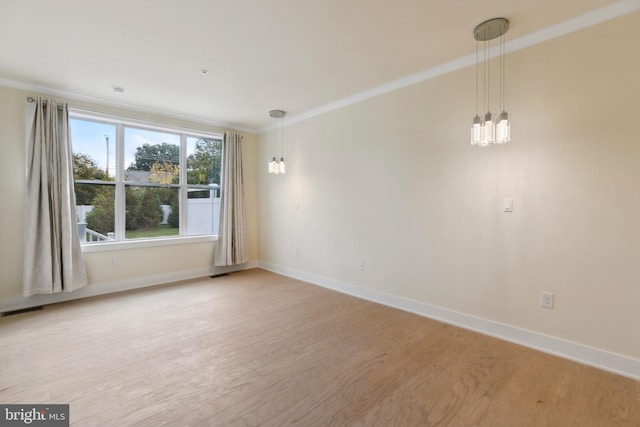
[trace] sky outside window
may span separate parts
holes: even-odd
[[[70,130],[74,154],[87,154],[99,168],[106,171],[108,168],[108,174],[111,178],[116,176],[116,125],[80,119],[70,118]],[[125,138],[124,169],[128,168],[135,160],[136,148],[145,144],[153,145],[165,143],[180,147],[180,135],[129,127],[125,127]]]
[[[78,119],[70,118],[70,131],[74,154],[84,154],[90,157],[97,166],[102,170],[107,171],[110,177],[115,177],[116,173],[116,126],[112,124],[108,124]]]

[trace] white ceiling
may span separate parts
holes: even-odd
[[[475,52],[474,27],[482,21],[499,16],[509,19],[511,26],[507,36],[511,40],[613,4],[639,1],[575,0],[398,0],[122,0],[97,1],[76,0],[0,0],[0,84],[7,84],[137,109],[154,110],[239,128],[256,130],[269,123],[268,110],[284,109],[289,117],[300,115],[330,103]],[[125,93],[114,93],[114,87],[124,87]]]

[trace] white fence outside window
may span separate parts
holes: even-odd
[[[211,191],[211,198],[195,198],[187,200],[187,225],[183,235],[199,235],[212,234],[217,235],[218,233],[220,206],[220,197],[214,197],[215,192]],[[86,216],[95,208],[91,205],[80,205],[76,207],[79,235],[81,242],[88,242],[107,241],[114,240],[116,234],[110,233],[103,235],[87,228]],[[171,205],[160,205],[163,212],[162,224],[167,224],[169,216],[172,212]]]

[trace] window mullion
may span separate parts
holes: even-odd
[[[126,214],[125,197],[124,174],[124,128],[123,124],[117,124],[116,133],[116,167],[117,165],[116,174],[115,215],[115,222],[116,240],[125,240],[125,224]]]
[[[180,143],[180,164],[179,177],[180,181],[179,200],[179,235],[183,236],[187,234],[187,196],[188,192],[187,183],[187,160],[186,162],[187,154],[187,138],[185,134],[181,134]]]

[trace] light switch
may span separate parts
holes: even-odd
[[[513,210],[513,199],[505,199],[507,198],[503,199],[503,211],[506,212],[512,212]]]

